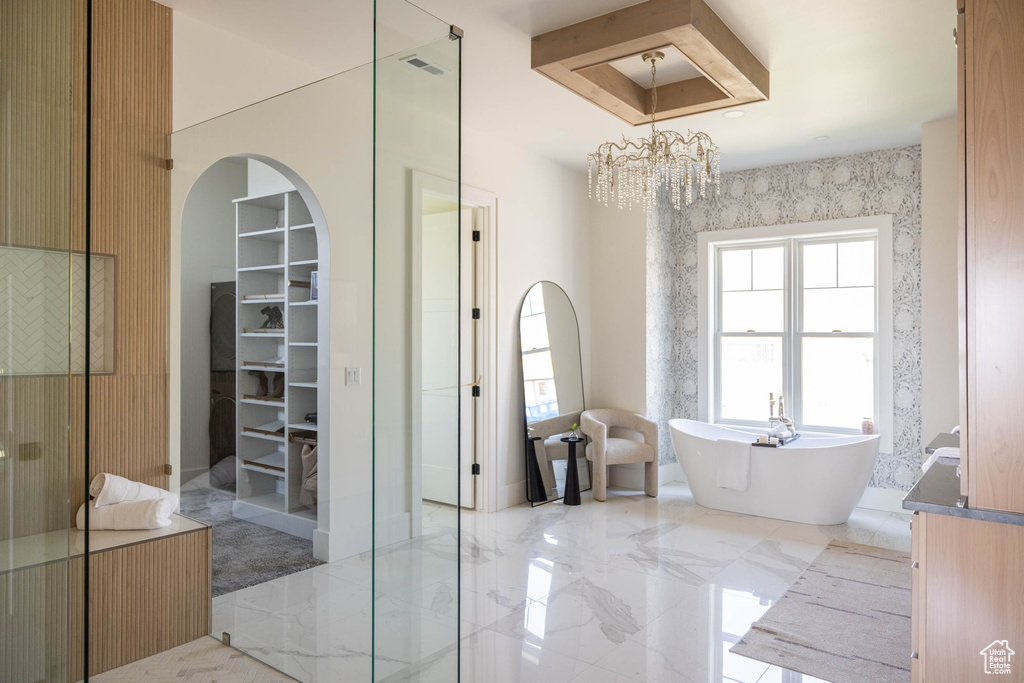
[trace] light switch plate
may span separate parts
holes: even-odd
[[[345,386],[361,386],[361,367],[345,367]]]

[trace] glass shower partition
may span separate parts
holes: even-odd
[[[81,315],[85,292],[84,266],[83,241],[73,241],[72,198],[83,179],[84,159],[72,153],[82,148],[72,145],[73,3],[69,0],[4,0],[0,5],[0,681],[73,681],[82,679],[82,558],[72,561],[78,535],[72,531],[72,501],[81,501],[83,490],[72,495],[69,487],[72,453],[79,464],[84,455],[79,422],[70,430],[72,405],[81,411],[85,347]],[[74,228],[84,228],[82,212],[76,212]]]
[[[172,464],[184,513],[213,527],[212,636],[301,681],[458,680],[459,424],[469,391],[459,373],[459,257],[460,251],[459,154],[460,42],[447,25],[403,0],[380,0],[352,12],[376,10],[373,61],[176,131],[171,136],[171,236],[172,328],[180,331],[172,343]],[[223,335],[213,320],[220,290],[231,291]],[[226,416],[202,409],[214,394],[233,403]],[[261,333],[261,322],[277,305],[280,325]],[[308,445],[317,449],[316,469],[307,472]],[[210,368],[196,361],[213,351]],[[205,443],[210,456],[196,459]],[[223,371],[234,381],[212,378]]]
[[[460,246],[465,238],[460,199],[460,125],[461,31],[402,0],[377,0],[375,7],[374,116],[373,496],[374,680],[455,682],[459,677],[460,440],[462,412],[471,399],[471,379],[460,374],[460,333],[465,302],[460,300]]]

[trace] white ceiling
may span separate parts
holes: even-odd
[[[771,72],[771,101],[740,107],[748,113],[742,118],[724,119],[718,111],[665,122],[664,128],[705,130],[720,145],[723,170],[741,169],[917,143],[922,122],[954,115],[956,98],[955,53],[952,34],[956,19],[953,0],[706,0]],[[466,31],[463,47],[463,124],[499,138],[517,140],[527,148],[558,162],[584,169],[586,154],[606,139],[645,134],[529,69],[531,36],[626,6],[629,0],[418,0],[417,5]],[[176,10],[333,73],[365,63],[371,55],[372,5],[366,0],[160,0]],[[400,12],[399,0],[377,0],[380,23]],[[421,34],[432,37],[444,23],[437,21]]]

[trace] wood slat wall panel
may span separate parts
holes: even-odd
[[[90,676],[155,654],[208,634],[211,616],[210,575],[211,529],[202,530],[94,554],[91,558],[90,615]],[[71,642],[81,642],[81,603],[73,603]],[[81,571],[82,558],[72,560],[72,574]]]
[[[68,563],[56,562],[0,575],[0,681],[60,681],[68,678]]]
[[[169,177],[166,167],[171,129],[171,62],[172,14],[169,8],[148,0],[103,0],[93,3],[92,158],[92,183],[91,244],[93,252],[113,254],[117,260],[117,349],[116,374],[91,378],[91,469],[85,473],[81,459],[75,459],[71,479],[72,513],[84,500],[85,482],[99,472],[107,471],[164,488],[169,481],[163,470],[168,460]],[[84,61],[85,0],[77,0],[75,52]],[[76,244],[84,242],[77,215],[73,213]],[[74,111],[84,112],[84,104],[76,98]],[[73,421],[81,419],[80,405],[73,414]],[[76,62],[75,77],[85,80]]]
[[[5,97],[0,98],[0,172],[5,177],[0,187],[0,242],[67,250],[69,243],[71,106],[68,87],[71,77],[71,17],[69,1],[5,0],[0,5],[0,80]]]

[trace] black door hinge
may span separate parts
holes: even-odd
[[[480,392],[480,386],[475,384],[472,388],[472,396],[475,397],[480,397],[481,393]]]
[[[479,230],[473,230],[472,233],[472,241],[476,242],[480,242],[481,240],[481,231]]]
[[[481,473],[481,468],[479,463],[473,463],[472,466],[471,473],[474,475],[480,475]]]
[[[472,319],[477,320],[481,319],[481,309],[479,308],[473,308],[472,311]]]

